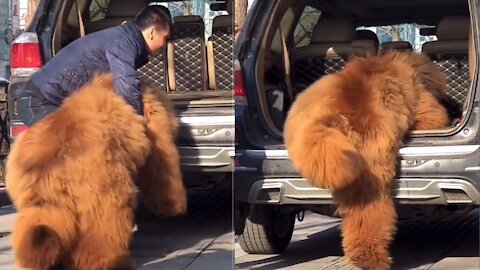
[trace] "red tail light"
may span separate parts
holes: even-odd
[[[235,86],[235,96],[238,97],[244,97],[245,95],[245,90],[243,77],[242,72],[239,61],[237,60],[235,60],[235,68],[234,72]]]
[[[40,47],[38,43],[21,43],[19,44],[12,44],[11,51],[11,68],[39,68],[43,65],[40,52]]]
[[[11,52],[10,63],[11,67],[12,75],[17,76],[28,76],[38,69],[42,67],[43,63],[41,54],[41,50],[36,33],[25,32],[15,39],[11,47]]]
[[[20,124],[10,125],[10,137],[13,138],[17,137],[19,134],[29,129],[28,128],[26,125]]]

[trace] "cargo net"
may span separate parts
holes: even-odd
[[[453,119],[454,123],[459,121],[462,117],[467,105],[470,87],[470,82],[468,60],[468,55],[463,57],[454,57],[433,61],[448,78],[447,99],[442,102],[449,112],[451,118]]]

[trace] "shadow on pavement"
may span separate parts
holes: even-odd
[[[429,222],[421,221],[399,224],[399,229],[391,249],[391,255],[394,261],[392,269],[397,270],[411,269],[424,265],[431,265],[447,257],[470,258],[479,258],[479,215],[478,210],[455,220],[433,220]],[[354,269],[353,266],[349,266],[343,255],[341,244],[341,238],[339,226],[308,235],[307,239],[292,242],[283,254],[270,256],[262,255],[248,255],[248,260],[241,257],[240,262],[236,264],[236,269],[251,269],[260,270],[287,269],[296,265],[322,259],[319,263],[315,262],[315,269],[325,269],[329,266],[345,266],[341,269]],[[456,269],[454,268],[441,268],[445,269]]]
[[[172,270],[179,269],[210,270],[213,269],[233,269],[233,255],[232,250],[224,249],[214,249],[203,253],[200,255],[197,253],[190,253],[184,254],[174,259],[164,260],[160,260],[145,262],[140,266],[137,260],[138,270],[174,269]]]
[[[184,216],[172,218],[163,218],[150,215],[144,207],[139,207],[137,214],[137,223],[138,229],[134,235],[134,239],[131,248],[132,255],[135,259],[137,265],[141,269],[185,269],[190,264],[195,263],[196,258],[202,256],[202,259],[217,258],[225,258],[222,263],[233,261],[233,249],[231,192],[226,192],[221,191],[197,192],[188,195],[188,213]],[[224,265],[219,268],[224,269]]]
[[[337,226],[329,229],[309,236],[309,239],[292,242],[283,254],[267,258],[241,263],[237,263],[236,266],[240,269],[255,269],[257,270],[278,269],[296,265],[301,263],[315,260],[321,258],[336,256],[342,256],[343,252],[341,246],[341,237]]]

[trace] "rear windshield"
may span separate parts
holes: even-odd
[[[203,18],[205,26],[205,38],[208,39],[211,35],[212,24],[214,17],[229,14],[225,11],[214,11],[210,9],[210,4],[216,1],[198,0],[200,1],[180,1],[164,3],[150,3],[153,5],[161,5],[166,6],[169,10],[173,18],[177,16],[193,15],[197,15]]]
[[[420,29],[433,27],[434,26],[421,25],[413,23],[403,24],[391,25],[368,27],[358,27],[357,30],[363,29],[367,29],[372,31],[376,33],[378,37],[380,44],[382,43],[396,41],[405,41],[409,42],[412,46],[413,50],[417,52],[421,52],[422,46],[425,42],[438,40],[437,39],[436,35],[424,36],[420,34]]]
[[[215,3],[217,1],[199,0],[193,1],[185,1],[163,2],[151,2],[150,5],[160,5],[164,6],[168,8],[171,14],[172,18],[178,16],[193,15],[197,15],[203,18],[205,26],[205,38],[208,39],[211,35],[211,30],[214,17],[229,14],[225,11],[214,11],[210,9],[210,4]],[[89,10],[90,14],[90,21],[97,21],[103,19],[107,10],[107,7],[110,0],[92,0]]]

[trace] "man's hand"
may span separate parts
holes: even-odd
[[[235,20],[234,29],[235,36],[235,40],[236,42],[239,36],[240,30],[241,32],[242,27],[238,25],[238,24]]]

